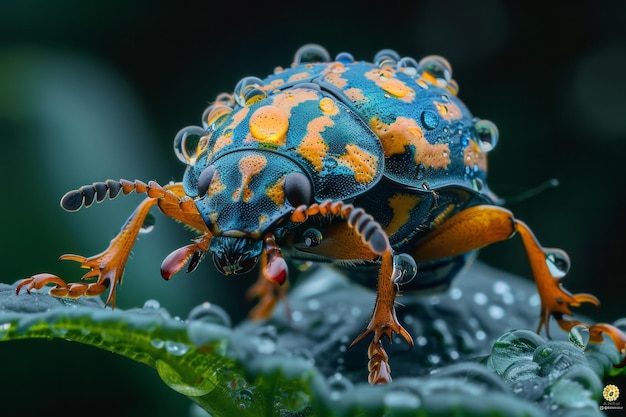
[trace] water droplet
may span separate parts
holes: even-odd
[[[490,305],[487,310],[489,315],[492,319],[497,320],[501,319],[505,316],[505,312],[503,308],[497,305]]]
[[[296,52],[294,56],[294,64],[298,64],[310,62],[330,62],[330,56],[327,50],[323,47],[319,45],[315,44],[306,44],[299,48]]]
[[[476,292],[473,297],[473,301],[478,305],[485,305],[489,302],[488,296],[481,292]]]
[[[395,50],[389,49],[384,49],[379,51],[378,51],[374,57],[373,63],[377,66],[382,68],[382,66],[389,65],[393,65],[400,60],[400,56]]]
[[[510,292],[510,286],[507,282],[503,281],[497,281],[493,283],[492,288],[493,292],[501,295]]]
[[[165,341],[161,339],[155,338],[150,340],[150,344],[157,349],[162,349],[165,345]]]
[[[173,145],[175,153],[179,160],[185,164],[194,165],[199,155],[206,149],[208,142],[206,135],[207,134],[206,130],[198,126],[187,126],[179,131],[175,136]]]
[[[307,306],[308,308],[313,311],[318,310],[321,304],[319,300],[317,299],[310,299],[309,301],[308,299]]]
[[[212,132],[225,120],[224,117],[230,114],[233,110],[228,104],[224,103],[215,103],[206,109],[203,115],[203,126],[206,126],[207,132]]]
[[[193,308],[189,313],[187,319],[189,321],[199,321],[217,324],[229,328],[232,326],[232,322],[229,316],[224,309],[217,305],[207,302],[205,302]]]
[[[424,128],[428,130],[432,130],[436,128],[439,124],[439,118],[437,114],[436,113],[429,110],[424,110],[426,111],[423,111],[420,117],[421,122]]]
[[[480,330],[476,332],[475,335],[476,340],[477,340],[481,341],[486,339],[487,335],[484,331]]]
[[[166,362],[158,358],[155,362],[155,367],[162,380],[172,389],[186,396],[202,396],[208,394],[215,388],[217,381],[215,377],[204,377],[206,376],[194,377],[193,383],[190,383],[184,380],[180,373],[179,373]]]
[[[304,359],[305,362],[311,366],[315,365],[315,359],[314,355],[309,349],[302,347],[295,347],[291,352],[293,356],[294,357]]]
[[[410,94],[412,91],[405,83],[395,78],[390,78],[381,84],[381,88],[386,92],[396,97],[402,98]]]
[[[189,345],[179,342],[175,342],[173,341],[169,340],[165,342],[165,350],[172,355],[177,356],[181,356],[185,354],[189,351]]]
[[[441,361],[441,357],[439,355],[435,354],[429,354],[427,357],[427,359],[428,363],[432,365],[436,365]]]
[[[557,249],[544,249],[546,256],[546,262],[549,270],[551,274],[554,278],[561,278],[565,276],[569,270],[570,266],[570,261],[568,255],[564,251]]]
[[[11,327],[11,323],[2,323],[0,326],[0,338],[3,338],[7,336],[8,332]]]
[[[498,129],[494,123],[488,120],[481,119],[481,120],[476,121],[473,127],[477,137],[478,142],[480,149],[484,152],[488,152],[492,150],[497,144],[499,137]]]
[[[438,86],[445,87],[451,79],[452,73],[452,68],[448,61],[443,57],[436,55],[431,55],[423,58],[419,61],[419,66],[422,71],[434,78]]]
[[[243,78],[239,80],[235,87],[233,92],[233,96],[235,100],[239,105],[243,107],[247,105],[247,101],[246,96],[249,96],[250,91],[257,92],[254,94],[262,94],[264,99],[266,94],[261,88],[264,84],[263,80],[257,77],[253,76],[249,76]]]
[[[258,329],[254,335],[254,345],[258,353],[262,354],[267,355],[273,354],[277,349],[277,341],[278,339],[276,326],[268,325],[268,326],[264,326]]]
[[[51,332],[56,335],[59,336],[63,336],[67,334],[69,330],[68,328],[59,327],[55,326],[51,326]]]
[[[403,57],[398,61],[396,66],[397,70],[405,73],[410,76],[414,76],[417,74],[419,65],[416,60],[410,57]]]
[[[291,319],[295,322],[301,322],[304,317],[302,312],[298,310],[294,310],[291,314]]]
[[[354,59],[353,55],[348,52],[341,52],[335,56],[335,61],[340,62],[343,64],[348,64],[354,62]]]
[[[328,378],[327,382],[330,393],[329,395],[331,400],[338,400],[344,392],[350,391],[353,387],[352,382],[345,377],[340,373],[337,372]]]
[[[283,139],[289,127],[289,117],[287,113],[276,106],[268,105],[258,108],[250,117],[249,122],[250,135],[259,142],[264,143],[276,143]]]
[[[527,381],[536,379],[541,369],[540,365],[533,361],[528,359],[521,359],[508,366],[504,372],[502,376],[505,381],[510,382]]]
[[[581,325],[577,325],[572,328],[569,333],[568,336],[569,341],[579,348],[583,350],[585,349],[590,339],[590,333],[588,327]]]
[[[139,232],[139,233],[144,234],[150,233],[154,228],[156,221],[155,217],[150,213],[148,213],[148,214],[144,220]]]
[[[393,282],[398,285],[406,284],[412,280],[416,275],[417,273],[417,265],[414,259],[410,255],[402,253],[400,253],[393,256]]]
[[[310,405],[310,398],[308,394],[299,390],[286,390],[280,389],[280,390],[277,396],[279,400],[277,404],[280,411],[279,415],[284,416],[309,415],[309,413],[302,412]]]
[[[449,295],[451,299],[455,300],[459,300],[462,296],[462,290],[456,286],[449,291]]]
[[[239,408],[243,409],[248,408],[251,406],[254,398],[254,396],[253,392],[249,389],[242,389],[237,391],[237,397],[239,401]]]
[[[417,171],[416,178],[417,180],[421,180],[423,179],[427,169],[424,163],[420,163],[418,164],[417,165]]]
[[[399,391],[391,391],[385,394],[383,400],[385,406],[390,408],[397,409],[417,410],[421,404],[421,400],[414,394],[410,392],[403,391],[397,390]]]
[[[144,302],[143,309],[148,310],[157,310],[161,308],[159,301],[153,299],[149,299]]]

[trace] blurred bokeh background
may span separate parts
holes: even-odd
[[[625,316],[622,238],[626,235],[626,194],[621,185],[626,165],[626,3],[615,1],[584,2],[579,6],[549,6],[543,1],[510,2],[502,0],[475,2],[407,1],[259,2],[254,6],[237,3],[185,2],[157,1],[0,0],[0,127],[1,223],[2,282],[10,283],[38,272],[51,272],[73,281],[83,274],[76,264],[56,261],[63,252],[91,255],[103,250],[141,198],[133,195],[70,214],[60,208],[58,201],[66,191],[104,179],[180,180],[183,168],[172,152],[172,138],[181,127],[200,124],[201,111],[222,91],[230,91],[242,76],[270,74],[276,66],[288,66],[298,46],[311,42],[323,44],[333,56],[346,50],[359,59],[371,59],[378,50],[391,47],[404,56],[443,55],[451,62],[462,98],[475,115],[496,122],[502,137],[496,149],[490,155],[490,187],[503,197],[516,196],[554,177],[561,185],[507,207],[532,228],[542,244],[567,250],[573,266],[564,284],[573,292],[591,292],[602,298],[602,308],[583,310],[601,321]],[[189,401],[162,384],[155,371],[117,356],[74,344],[54,341],[0,343],[2,415],[34,415],[51,407],[61,407],[65,416],[88,412],[88,407],[107,408],[115,415],[189,415]],[[216,275],[210,262],[204,262],[195,273],[163,282],[158,271],[161,261],[171,250],[187,244],[192,234],[154,210],[157,223],[153,233],[141,236],[126,269],[127,280],[118,291],[119,308],[139,307],[148,299],[158,299],[173,315],[185,318],[191,307],[208,300],[224,306],[236,322],[251,305],[242,296],[255,277],[233,279]],[[522,244],[515,239],[482,250],[482,261],[524,276],[530,276]]]

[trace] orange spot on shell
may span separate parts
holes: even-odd
[[[277,107],[268,105],[260,108],[255,111],[250,118],[249,123],[250,132],[253,137],[260,142],[271,143],[284,143],[285,135],[289,126],[289,121],[288,116],[284,111]]]
[[[307,72],[300,72],[302,73],[298,73],[291,76],[288,81],[290,82],[297,81],[309,78],[310,76],[311,75]]]
[[[334,122],[328,117],[324,116],[313,119],[307,126],[307,133],[296,150],[299,154],[311,163],[317,172],[321,172],[323,165],[323,161],[328,151],[328,146],[321,134],[326,128],[334,125]]]
[[[337,161],[341,164],[349,167],[354,173],[355,180],[359,183],[370,183],[374,178],[377,170],[378,158],[365,150],[354,144],[346,144],[346,153],[337,158]]]
[[[239,161],[239,169],[242,177],[240,186],[233,192],[232,199],[235,201],[242,200],[245,202],[249,202],[255,193],[248,187],[253,177],[261,172],[265,167],[267,163],[266,157],[256,154],[246,156]]]
[[[220,175],[219,171],[216,170],[214,174],[208,189],[208,196],[211,197],[218,193],[222,192],[226,188],[224,184],[221,182]]]
[[[476,164],[481,170],[486,171],[487,169],[487,157],[485,153],[481,151],[479,145],[473,141],[469,141],[469,144],[463,149],[463,153],[464,157],[463,160],[465,165],[473,168]]]
[[[266,191],[266,195],[279,207],[283,206],[285,201],[284,186],[284,175],[274,184],[269,186]]]
[[[319,106],[320,108],[324,113],[332,116],[338,114],[339,110],[334,100],[328,97],[325,97],[320,100],[320,104]]]
[[[410,91],[409,87],[405,84],[399,80],[395,79],[390,79],[383,83],[382,82],[381,88],[386,92],[396,97],[400,98],[406,96]]]
[[[450,163],[450,152],[448,144],[431,144],[424,138],[423,131],[414,120],[403,117],[398,117],[394,123],[386,124],[374,117],[369,123],[372,129],[380,139],[386,157],[398,154],[404,154],[412,146],[414,150],[414,162],[417,164],[423,163],[424,165],[436,168],[447,168]]]
[[[223,133],[220,137],[216,138],[215,143],[210,148],[212,150],[208,153],[207,158],[210,159],[214,155],[220,150],[226,146],[231,145],[233,140],[232,133],[233,129],[240,124],[242,120],[246,117],[249,111],[249,107],[243,107],[232,115],[232,120],[230,124],[224,128]]]
[[[443,103],[435,101],[433,103],[441,117],[447,120],[454,120],[462,118],[462,112],[460,108],[454,103]]]
[[[356,88],[349,88],[344,91],[344,92],[349,99],[353,102],[362,102],[366,100],[368,100],[363,93],[364,92],[360,89]]]
[[[376,68],[369,71],[364,74],[366,78],[372,81],[385,92],[407,103],[412,102],[415,97],[415,91],[403,82],[395,77],[396,70],[390,67],[386,67],[383,69]]]

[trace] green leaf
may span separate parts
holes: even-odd
[[[110,351],[153,367],[168,386],[193,401],[213,416],[392,416],[413,415],[436,416],[501,416],[598,415],[604,377],[621,373],[612,366],[623,359],[613,344],[586,345],[578,333],[569,337],[555,327],[550,333],[562,335],[562,340],[548,340],[526,329],[536,327],[537,301],[533,285],[523,280],[479,264],[470,269],[450,292],[432,296],[402,295],[397,315],[417,341],[412,351],[399,337],[386,346],[394,380],[391,384],[376,386],[367,385],[367,341],[348,349],[351,342],[363,329],[372,309],[373,291],[359,286],[325,266],[312,270],[292,289],[286,305],[281,303],[268,321],[245,321],[232,328],[227,314],[218,306],[206,303],[193,309],[186,320],[174,318],[155,301],[148,301],[143,307],[121,311],[105,308],[99,299],[59,300],[40,291],[15,296],[15,286],[0,285],[0,342],[28,338],[58,338],[79,342]]]

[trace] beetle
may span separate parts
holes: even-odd
[[[29,292],[52,283],[51,294],[58,297],[96,296],[109,290],[106,304],[115,307],[115,294],[133,244],[152,207],[199,232],[192,242],[169,254],[160,267],[165,280],[181,270],[193,271],[208,252],[222,274],[244,274],[258,265],[260,276],[249,292],[260,300],[250,314],[252,318],[266,318],[285,291],[290,261],[330,262],[358,281],[378,288],[370,322],[352,344],[372,335],[368,351],[370,384],[391,382],[391,371],[382,340],[398,333],[413,347],[413,339],[396,318],[395,299],[399,290],[446,290],[481,247],[519,235],[525,247],[541,301],[539,333],[552,316],[566,332],[578,324],[588,327],[592,342],[603,342],[603,333],[611,337],[623,354],[626,348],[626,335],[610,324],[589,325],[563,318],[582,303],[600,303],[592,294],[571,294],[559,284],[570,266],[566,252],[542,247],[526,224],[513,216],[487,185],[487,154],[497,143],[499,134],[495,123],[474,117],[459,98],[450,63],[442,56],[430,55],[418,61],[388,49],[378,52],[372,61],[357,61],[350,53],[342,52],[333,59],[320,45],[308,44],[297,50],[292,65],[262,79],[254,76],[242,78],[231,93],[221,93],[202,115],[202,126],[186,126],[174,138],[174,152],[186,166],[182,181],[161,186],[155,182],[109,180],[80,187],[63,195],[61,206],[70,212],[132,191],[146,196],[105,251],[94,256],[64,255],[60,259],[76,261],[89,270],[82,279],[95,278],[95,282],[67,283],[57,276],[43,272],[19,282],[16,294],[24,287]]]

